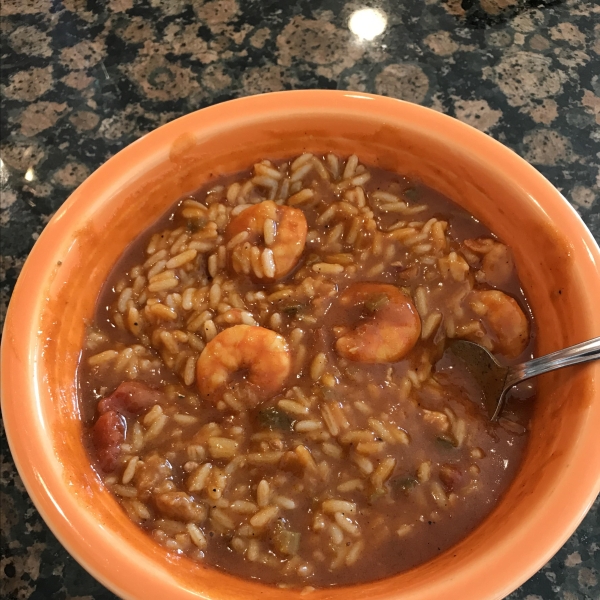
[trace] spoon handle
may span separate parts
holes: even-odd
[[[592,339],[527,362],[509,367],[505,384],[506,388],[522,381],[550,371],[564,367],[595,360],[600,359],[600,337]]]

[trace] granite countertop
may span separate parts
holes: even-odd
[[[370,91],[419,103],[458,118],[503,142],[539,169],[571,202],[598,240],[600,234],[600,6],[596,0],[324,0],[3,0],[1,26],[2,117],[0,232],[3,252],[0,276],[0,320],[4,315],[12,289],[26,256],[46,223],[78,184],[116,152],[145,133],[187,112],[240,96],[278,90],[320,88]],[[9,598],[101,600],[115,597],[85,572],[57,542],[31,503],[15,469],[2,428],[1,435],[1,597]],[[511,596],[509,600],[600,599],[600,507],[598,499],[578,529],[552,560]],[[374,10],[351,17],[365,8]]]

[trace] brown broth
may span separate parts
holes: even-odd
[[[258,483],[264,478],[275,483],[286,478],[276,493],[293,497],[296,508],[279,512],[289,531],[302,533],[299,553],[311,574],[284,567],[291,559],[273,550],[272,531],[260,539],[264,554],[272,557],[268,565],[251,561],[232,549],[234,535],[210,518],[202,525],[209,545],[205,552],[189,546],[171,549],[241,577],[254,578],[273,584],[326,586],[375,580],[403,571],[434,557],[462,539],[488,515],[516,473],[527,439],[526,431],[535,391],[530,384],[522,386],[509,398],[501,424],[488,423],[481,399],[481,393],[466,371],[443,353],[444,336],[435,334],[417,344],[407,357],[392,364],[368,364],[341,360],[334,350],[336,326],[351,328],[364,317],[364,306],[342,311],[336,299],[352,280],[394,284],[414,298],[418,286],[432,286],[439,278],[433,266],[421,266],[416,276],[406,277],[417,260],[409,247],[398,251],[381,274],[340,276],[332,284],[335,294],[318,294],[308,303],[277,302],[276,308],[283,317],[278,332],[288,340],[292,330],[301,326],[306,333],[303,342],[311,357],[320,352],[325,354],[336,382],[333,387],[312,381],[308,359],[295,371],[280,394],[255,408],[241,413],[212,406],[201,399],[195,386],[185,386],[179,375],[165,365],[155,347],[148,350],[161,365],[138,376],[138,380],[156,389],[169,388],[162,410],[197,417],[197,423],[188,427],[171,422],[157,438],[144,445],[142,460],[154,453],[171,464],[169,479],[177,490],[185,489],[190,460],[185,448],[205,423],[217,423],[229,438],[240,428],[238,454],[258,452],[249,434],[264,432],[265,407],[276,407],[294,385],[317,397],[316,406],[336,401],[352,412],[350,430],[368,430],[370,417],[408,431],[410,445],[383,442],[386,451],[365,456],[376,466],[386,455],[397,461],[383,491],[369,488],[368,478],[352,461],[357,454],[357,442],[340,444],[342,457],[329,456],[322,450],[329,439],[316,440],[292,430],[279,431],[280,444],[288,452],[299,444],[308,446],[317,464],[326,463],[327,477],[311,475],[293,466],[287,471],[278,464],[242,466],[229,475],[227,491],[237,490],[240,500],[255,496]],[[178,213],[180,199],[154,227],[140,235],[125,251],[100,294],[92,328],[105,341],[83,352],[79,375],[82,414],[86,431],[84,441],[103,479],[112,481],[99,467],[89,432],[96,418],[97,403],[128,377],[113,369],[89,368],[88,358],[107,348],[124,348],[141,342],[130,332],[115,325],[115,309],[123,276],[147,258],[145,250],[155,232],[190,226]],[[363,186],[368,198],[379,189],[428,206],[407,220],[423,222],[435,217],[448,222],[447,236],[452,240],[450,248],[460,252],[462,239],[495,237],[486,227],[449,200],[421,183],[370,167],[371,179]],[[366,544],[357,562],[332,570],[333,543],[314,528],[314,520],[327,496],[357,503],[357,513],[352,517],[361,530],[361,537],[345,536],[343,541],[350,549],[358,538]],[[293,284],[311,262],[332,228],[315,226],[324,207],[337,200],[326,183],[312,173],[303,183],[315,191],[321,202],[304,210],[309,229],[318,233],[309,239],[297,269],[277,284]],[[468,444],[459,445],[425,419],[426,410],[443,415],[446,408],[468,428]],[[456,494],[453,506],[437,507],[427,486],[440,481],[441,467],[460,472],[455,488],[446,486],[446,495]],[[428,364],[433,363],[436,383],[428,378],[406,396],[397,384]],[[516,300],[532,326],[533,320],[515,271],[501,289]],[[249,176],[246,172],[222,178],[193,193],[194,198],[204,204],[208,193]],[[439,310],[446,317],[449,300],[463,283],[444,280],[444,290],[429,308]],[[276,285],[238,276],[240,294],[275,290]],[[374,210],[377,227],[384,230],[400,217],[395,214]],[[150,532],[160,515],[150,493],[146,501],[154,517],[140,524]],[[535,333],[533,326],[526,350],[506,363],[526,360],[532,356]],[[336,488],[353,477],[362,481],[362,489],[339,493]],[[416,472],[425,460],[431,463],[431,480],[420,481]],[[216,500],[191,494],[210,511],[220,507]],[[194,269],[208,281],[206,259],[201,255]],[[382,257],[369,254],[365,269],[375,267]],[[372,412],[372,417],[353,407],[362,401]],[[465,320],[478,318],[468,305],[464,304]],[[397,532],[403,522],[410,528],[403,538]],[[244,386],[246,372],[238,373],[236,384]],[[241,521],[224,507],[238,529]],[[490,289],[486,284],[474,282],[474,289]],[[301,320],[316,313],[316,323]],[[224,470],[227,461],[212,460]],[[135,418],[128,416],[129,435]],[[484,458],[475,458],[473,452],[482,451]],[[291,415],[291,428],[300,418]],[[349,245],[343,252],[358,252]]]

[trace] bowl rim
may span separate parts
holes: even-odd
[[[152,161],[159,160],[161,152],[157,148],[168,148],[178,136],[201,127],[217,127],[233,120],[243,124],[249,115],[256,117],[272,114],[275,108],[283,115],[282,105],[288,111],[356,110],[356,105],[371,117],[404,120],[411,119],[420,120],[426,129],[438,127],[459,146],[487,152],[503,162],[502,170],[521,177],[567,222],[576,228],[592,262],[596,265],[596,279],[591,284],[600,291],[600,250],[593,237],[571,205],[542,175],[515,153],[485,134],[455,119],[424,107],[398,100],[359,92],[320,90],[278,92],[242,98],[211,106],[178,118],[162,126],[125,147],[100,167],[74,191],[49,222],[28,256],[14,290],[7,312],[2,339],[1,366],[4,376],[1,383],[2,411],[9,446],[18,471],[31,498],[46,523],[62,544],[81,565],[105,586],[123,598],[136,598],[135,591],[121,576],[118,584],[107,569],[88,560],[85,544],[78,541],[79,534],[71,520],[60,508],[64,482],[49,468],[53,455],[49,441],[43,437],[39,399],[32,391],[29,374],[38,372],[34,343],[38,302],[25,294],[25,280],[40,279],[34,286],[38,292],[44,289],[41,284],[51,276],[59,250],[51,235],[63,239],[88,211],[84,198],[89,194],[107,200],[126,177],[124,165],[138,164],[140,171],[150,168]],[[570,495],[573,500],[568,506],[561,506],[561,516],[554,521],[553,542],[546,546],[548,519],[535,521],[529,528],[540,534],[526,551],[526,556],[519,564],[503,565],[503,578],[491,577],[483,583],[478,582],[478,598],[501,598],[523,583],[549,560],[578,526],[600,491],[600,475],[596,481],[571,482]],[[592,458],[591,465],[600,474],[600,453],[593,445],[594,441],[589,430],[581,445],[581,452],[588,451]],[[600,424],[600,401],[591,408],[589,421]],[[495,553],[497,558],[508,555],[508,548],[499,548]],[[31,435],[23,436],[23,418]],[[29,335],[23,335],[22,323],[27,323]],[[600,330],[600,316],[594,322]],[[447,582],[450,590],[457,583]],[[23,368],[24,357],[29,365]]]

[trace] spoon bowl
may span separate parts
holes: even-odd
[[[491,420],[497,420],[503,409],[508,390],[518,383],[556,369],[600,359],[600,337],[590,340],[526,362],[510,366],[502,366],[490,352],[482,346],[473,342],[462,340],[452,340],[446,349],[462,362],[481,389],[485,407]]]

